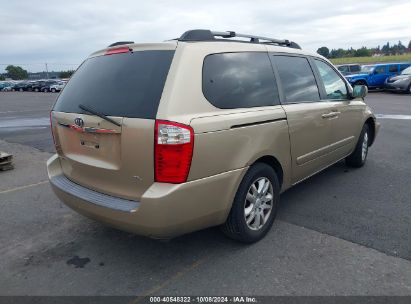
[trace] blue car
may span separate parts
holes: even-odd
[[[389,64],[384,64],[366,65],[362,66],[359,74],[354,74],[345,76],[352,86],[357,85],[366,85],[370,89],[383,88],[386,78],[394,76],[400,74],[402,70],[406,69],[407,67],[411,66],[411,63],[387,63]]]

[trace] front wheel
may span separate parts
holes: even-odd
[[[370,144],[370,133],[369,126],[365,123],[361,132],[359,139],[355,148],[355,149],[352,154],[348,156],[345,160],[347,165],[353,167],[361,167],[365,164],[368,153],[368,149]]]
[[[250,167],[239,186],[229,215],[226,223],[222,225],[222,231],[230,238],[246,243],[253,243],[263,238],[267,233],[271,227],[276,216],[279,199],[280,188],[277,176],[273,168],[266,164],[262,163],[257,163]]]

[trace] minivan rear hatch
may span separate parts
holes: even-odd
[[[162,93],[174,54],[175,46],[170,44],[167,48],[151,49],[126,46],[111,49],[86,60],[74,74],[61,93],[51,113],[52,126],[55,143],[64,175],[73,182],[99,192],[128,199],[138,200],[144,192],[154,181],[154,136],[155,120]]]

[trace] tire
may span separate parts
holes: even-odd
[[[56,89],[52,88],[51,91],[53,93],[57,92],[56,91]]]
[[[264,237],[270,229],[275,219],[279,202],[279,198],[280,188],[278,178],[273,168],[266,164],[262,163],[257,163],[249,168],[238,188],[233,204],[226,222],[221,227],[224,234],[230,238],[245,243],[253,243],[258,241]],[[266,186],[265,195],[263,191],[258,192],[258,190],[264,190]],[[271,195],[271,200],[264,202],[264,198],[269,200]],[[247,225],[247,219],[249,222]]]
[[[346,164],[349,166],[358,168],[363,166],[365,164],[368,153],[368,149],[370,144],[370,132],[368,124],[365,124],[362,130],[358,141],[354,151],[345,160]]]
[[[22,92],[24,91],[23,88],[20,88],[19,91]]]
[[[37,88],[34,89],[35,92],[39,92],[39,89]]]

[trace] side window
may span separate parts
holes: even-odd
[[[392,73],[398,73],[398,65],[390,65],[389,68],[389,72]]]
[[[351,66],[351,72],[359,72],[361,68],[359,65],[355,65]]]
[[[267,53],[249,52],[243,52],[241,53],[223,53],[208,55],[204,60],[202,86],[204,95],[210,103],[219,108],[225,109],[257,107],[275,105],[279,104],[279,97],[275,79],[270,60]]]
[[[385,74],[386,72],[386,66],[377,66],[374,71],[375,74]]]
[[[408,65],[400,65],[400,70],[401,72],[407,68],[408,67],[410,66]]]
[[[281,82],[285,97],[287,103],[303,102],[311,102],[320,100],[318,88],[311,68],[307,59],[302,57],[286,56],[279,56],[274,56],[276,65],[278,70]]]
[[[348,66],[340,66],[339,65],[338,70],[344,73],[345,72],[349,72],[349,70]]]
[[[348,95],[347,94],[347,90],[345,82],[341,79],[338,75],[329,65],[322,61],[315,59],[314,61],[319,71],[322,81],[324,85],[327,96],[327,99],[347,99]]]

